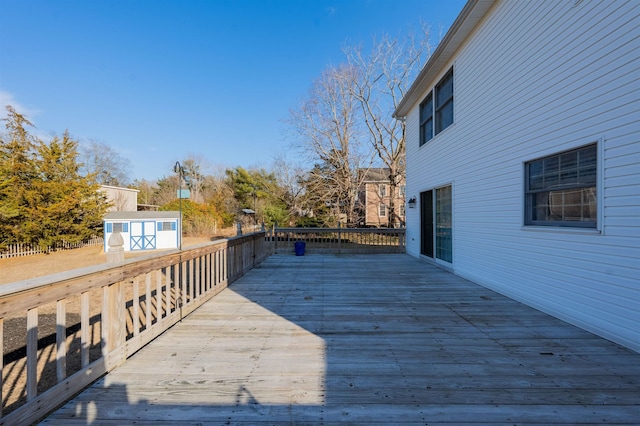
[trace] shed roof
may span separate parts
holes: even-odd
[[[105,220],[128,220],[151,219],[180,219],[180,211],[118,211],[116,212],[111,212],[105,215]]]
[[[424,92],[434,84],[434,80],[439,76],[442,70],[450,61],[460,47],[495,3],[498,0],[469,0],[465,5],[458,16],[405,95],[392,115],[397,118],[402,118],[406,116],[411,108],[417,103],[421,101]]]

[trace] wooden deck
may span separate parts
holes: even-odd
[[[272,256],[143,349],[125,363],[44,420],[43,424],[314,424],[522,424],[640,424],[640,355],[406,255],[308,255],[299,257],[281,254]]]

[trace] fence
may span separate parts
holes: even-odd
[[[105,373],[122,363],[131,355],[226,287],[271,254],[273,246],[263,231],[247,235],[205,244],[186,250],[151,255],[114,264],[99,265],[25,281],[0,286],[0,348],[2,352],[2,397],[0,425],[34,423]],[[22,341],[17,343],[5,338],[3,333]]]
[[[405,228],[394,229],[390,228],[377,229],[373,228],[275,228],[273,238],[275,252],[294,252],[294,242],[304,241],[306,251],[313,253],[355,253],[363,254],[386,253],[405,253]]]
[[[102,237],[95,236],[84,242],[73,243],[63,242],[44,248],[39,247],[39,246],[26,243],[11,244],[0,250],[0,258],[6,258],[26,256],[54,252],[59,250],[63,250],[79,248],[90,246],[104,245],[104,241]]]

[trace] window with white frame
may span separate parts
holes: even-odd
[[[419,145],[422,146],[436,135],[448,127],[453,123],[454,115],[454,90],[453,85],[454,81],[453,68],[451,68],[439,82],[432,91],[430,91],[420,105],[420,112]]]
[[[597,227],[597,142],[580,148],[562,152],[531,161],[525,163],[525,225],[592,228]]]
[[[386,205],[381,203],[380,205],[379,203],[379,216],[381,217],[385,217],[387,214],[387,207]]]
[[[379,194],[381,197],[385,197],[387,194],[387,185],[385,184],[379,184]]]

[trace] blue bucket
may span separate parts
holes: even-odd
[[[303,256],[305,252],[305,248],[306,244],[304,241],[298,241],[294,243],[295,253],[296,256]]]

